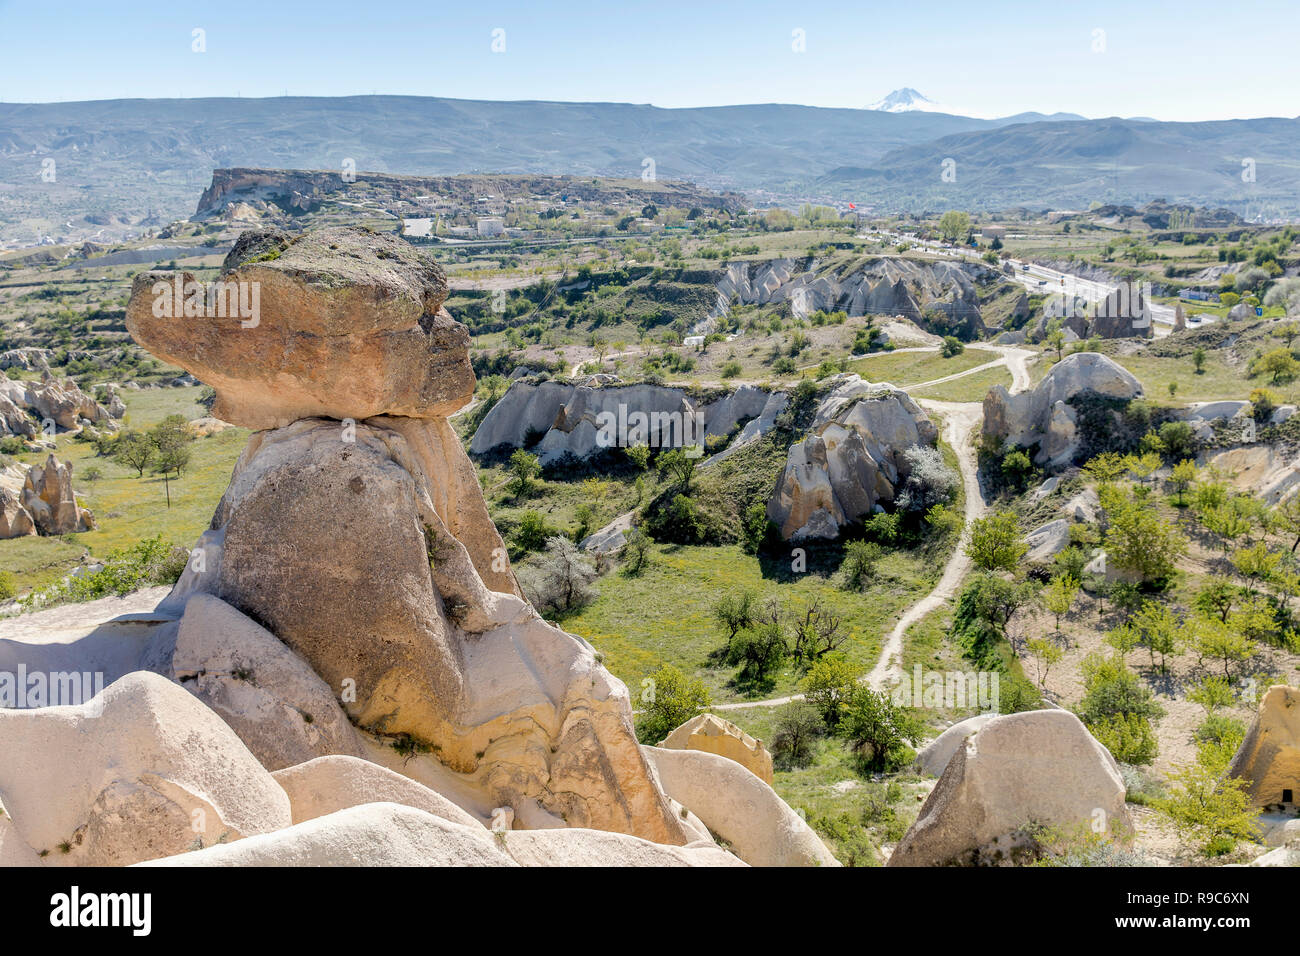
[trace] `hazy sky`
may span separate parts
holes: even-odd
[[[538,99],[634,102],[669,107],[772,102],[859,108],[907,85],[957,112],[996,117],[1026,110],[1184,120],[1300,115],[1300,58],[1295,53],[1300,0],[1236,0],[1165,2],[940,0],[777,3],[656,0],[649,2],[333,2],[249,2],[0,0],[0,100],[11,102],[143,97],[405,94],[484,99]],[[202,29],[207,52],[194,52],[193,30]],[[504,31],[504,51],[493,52],[493,30]]]

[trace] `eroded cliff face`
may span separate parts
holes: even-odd
[[[176,277],[154,273],[137,278],[127,324],[140,343],[216,387],[218,416],[257,430],[240,459],[199,552],[177,587],[171,607],[211,618],[216,599],[266,629],[301,657],[334,693],[351,723],[372,733],[406,738],[519,817],[628,833],[661,843],[686,843],[682,824],[636,743],[627,688],[599,665],[587,644],[545,622],[521,596],[503,544],[491,521],[474,472],[445,417],[470,400],[474,382],[466,354],[467,334],[442,308],[447,286],[438,267],[395,238],[340,228],[294,237],[262,233],[245,236],[227,261],[222,281],[258,285],[258,318],[158,315],[156,296]]]

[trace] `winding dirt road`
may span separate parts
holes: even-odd
[[[874,667],[863,680],[874,689],[884,689],[899,671],[904,637],[911,625],[956,596],[970,564],[965,548],[972,523],[987,511],[988,504],[978,479],[976,450],[977,430],[983,421],[982,403],[955,403],[917,399],[920,406],[944,418],[944,438],[957,455],[965,493],[963,535],[948,561],[936,586],[902,614],[888,636]],[[1000,353],[999,359],[932,382],[901,386],[905,390],[952,380],[1005,364],[1012,373],[1012,393],[1023,391],[1030,387],[1028,361],[1037,354],[1029,350],[1003,346],[980,345],[968,347]],[[785,697],[717,705],[713,709],[717,711],[780,706],[804,696],[792,695]]]

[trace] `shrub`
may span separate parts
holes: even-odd
[[[785,770],[801,768],[811,762],[815,742],[825,734],[826,727],[817,708],[807,701],[796,700],[784,705],[779,712],[772,748],[773,761],[777,768]]]
[[[675,666],[665,665],[643,682],[640,696],[641,714],[636,723],[636,734],[641,744],[656,745],[683,723],[710,706],[711,700],[707,687],[700,678],[687,677]]]
[[[190,553],[185,549],[164,542],[160,534],[126,548],[114,550],[105,558],[103,567],[98,571],[69,578],[45,592],[32,594],[25,600],[45,606],[58,603],[88,601],[111,595],[122,596],[149,585],[171,585],[177,581],[188,563]]]
[[[907,744],[915,744],[922,731],[920,723],[910,711],[893,703],[887,693],[874,691],[864,686],[857,686],[844,709],[838,732],[846,739],[866,768],[875,771],[893,772],[910,763],[915,754]]]
[[[519,524],[513,537],[515,545],[523,552],[536,551],[545,547],[546,541],[558,533],[556,529],[548,524],[540,512],[533,510],[527,510],[520,517]]]
[[[0,600],[8,600],[16,596],[18,589],[16,579],[13,573],[8,571],[0,571]]]
[[[950,335],[943,336],[943,343],[941,347],[941,355],[944,357],[953,357],[964,352],[965,346],[960,340],[955,337]]]
[[[903,511],[926,511],[933,506],[947,504],[954,498],[961,483],[960,475],[945,462],[939,449],[915,444],[904,452],[904,458],[908,465],[909,473],[896,499],[896,506]]]
[[[877,564],[882,554],[882,548],[874,542],[855,540],[846,545],[843,565],[845,585],[847,590],[860,591],[875,579]]]

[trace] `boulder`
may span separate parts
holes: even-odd
[[[45,369],[40,382],[11,380],[0,370],[0,434],[36,435],[38,426],[68,430],[80,429],[82,420],[112,425],[110,412],[81,390],[72,378],[58,379]],[[28,418],[29,414],[35,418],[35,423]]]
[[[1264,830],[1264,844],[1271,847],[1276,847],[1292,845],[1300,849],[1300,818],[1286,818],[1273,820],[1265,827],[1265,818],[1261,814],[1260,823]]]
[[[26,509],[39,533],[55,535],[83,532],[95,528],[94,517],[90,511],[79,506],[72,488],[72,466],[70,462],[60,463],[51,453],[44,466],[36,465],[29,469],[22,492],[22,506]]]
[[[48,851],[47,865],[123,865],[281,829],[291,824],[289,798],[222,720],[177,685],[156,673],[136,672],[119,679],[85,705],[0,711],[0,799],[23,840],[35,851]]]
[[[980,729],[997,715],[993,714],[980,714],[952,725],[918,752],[915,763],[922,773],[937,777],[942,775],[957,748],[962,745],[969,736]]]
[[[675,729],[656,746],[660,748],[678,750],[697,750],[722,756],[737,762],[770,786],[773,782],[773,764],[771,755],[760,741],[747,734],[736,725],[713,714],[703,713],[690,719]]]
[[[1258,857],[1248,865],[1252,867],[1300,867],[1300,848],[1290,847],[1280,847]]]
[[[892,503],[897,487],[906,476],[904,453],[915,445],[935,445],[938,429],[906,393],[888,385],[874,386],[855,375],[840,375],[832,379],[832,389],[819,404],[809,436],[790,447],[786,464],[769,499],[767,513],[786,540],[836,537],[843,526],[864,520],[882,503]]]
[[[997,862],[1015,857],[1028,840],[1023,830],[1031,824],[1086,829],[1099,823],[1120,839],[1132,830],[1125,804],[1125,788],[1115,759],[1091,736],[1077,716],[1062,710],[1039,710],[992,718],[957,747],[938,782],[889,861],[889,866],[931,866]]]
[[[37,528],[30,512],[22,505],[19,493],[0,487],[0,540],[37,534]]]
[[[217,390],[212,415],[229,423],[257,429],[281,427],[311,416],[359,420],[383,414],[420,418],[444,417],[470,401],[475,381],[467,359],[468,332],[441,308],[448,291],[445,277],[437,265],[398,237],[353,227],[341,227],[294,235],[270,232],[244,232],[224,262],[219,287],[203,287],[190,273],[144,272],[135,277],[125,324],[138,343],[156,355],[184,368]],[[243,296],[243,309],[231,308],[229,292]]]
[[[1280,806],[1287,809],[1300,808],[1300,689],[1282,685],[1271,686],[1261,700],[1258,712],[1230,765],[1229,775],[1247,781],[1247,792],[1253,803],[1259,806]]]
[[[377,802],[352,807],[228,845],[222,845],[155,860],[144,865],[167,867],[378,867],[517,866],[485,827],[459,825],[419,809],[390,802]]]
[[[172,658],[173,677],[220,716],[268,770],[274,771],[329,754],[363,755],[364,750],[356,732],[329,686],[282,641],[234,608],[208,593],[195,593],[186,603]]]
[[[1046,480],[1037,488],[1032,491],[1029,496],[1030,500],[1035,502],[1043,500],[1053,494],[1060,485],[1061,479],[1060,475],[1054,475]]]
[[[598,554],[611,554],[621,550],[627,542],[627,534],[633,526],[635,512],[628,512],[619,516],[605,526],[583,539],[579,544],[583,549]]]
[[[1034,460],[1040,465],[1056,469],[1069,464],[1077,453],[1077,414],[1069,402],[1078,397],[1092,395],[1128,402],[1143,395],[1142,386],[1134,376],[1108,357],[1099,353],[1081,352],[1068,356],[1054,366],[1039,384],[1029,391],[1013,395],[1000,385],[994,385],[984,400],[984,434],[1004,444],[1018,447],[1041,446]]]
[[[500,841],[506,853],[523,867],[672,867],[695,866],[720,867],[744,867],[743,861],[710,841],[674,846],[653,843],[628,835],[603,831],[571,828],[567,829],[513,830],[501,835]]]
[[[1026,539],[1029,549],[1024,560],[1032,564],[1044,564],[1051,563],[1057,555],[1070,544],[1070,521],[1063,518],[1045,523],[1027,533]]]
[[[355,806],[374,803],[393,803],[416,808],[453,823],[472,828],[484,826],[480,820],[439,793],[407,777],[367,760],[345,755],[331,755],[316,758],[301,764],[276,771],[273,776],[289,797],[293,823],[297,824]]]
[[[839,866],[838,862],[805,821],[788,806],[765,782],[735,761],[716,754],[697,750],[679,750],[645,747],[644,751],[652,763],[665,792],[701,819],[711,832],[724,839],[741,859],[753,866]]]

